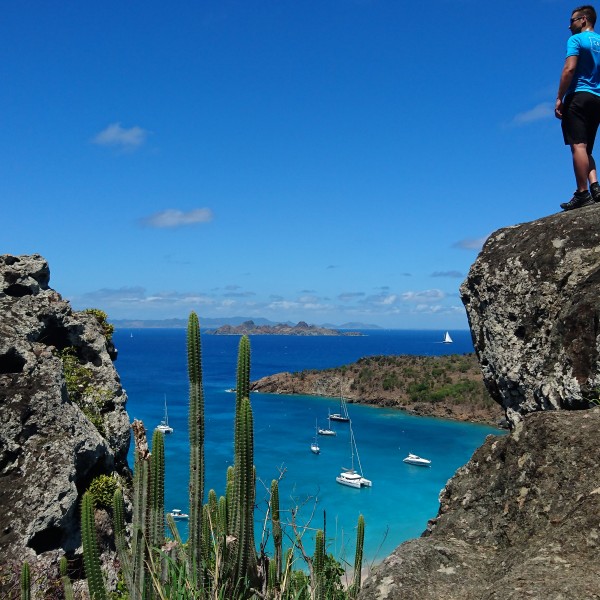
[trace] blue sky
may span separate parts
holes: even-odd
[[[115,319],[185,317],[193,309],[202,317],[241,316],[335,324],[357,321],[392,328],[465,329],[468,323],[457,291],[485,238],[495,230],[555,213],[574,189],[570,158],[552,109],[565,53],[572,4],[561,0],[502,1],[450,0],[410,3],[398,0],[208,1],[160,1],[3,0],[0,9],[0,200],[3,220],[0,254],[41,253],[51,264],[51,285],[78,308],[99,307]]]

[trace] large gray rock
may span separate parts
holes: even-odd
[[[15,557],[35,562],[48,553],[54,563],[58,553],[72,555],[80,545],[79,516],[79,498],[95,476],[115,473],[129,478],[127,459],[130,438],[129,421],[125,409],[126,397],[113,363],[116,353],[113,344],[105,338],[100,322],[93,314],[72,311],[68,302],[48,286],[50,273],[47,262],[40,255],[24,256],[2,255],[0,262],[0,565]],[[67,390],[62,361],[58,353],[68,347],[72,347],[79,365],[86,370],[88,379],[75,402]]]
[[[461,287],[461,296],[467,312],[475,348],[482,368],[485,383],[492,397],[504,407],[512,427],[518,426],[523,415],[537,410],[586,409],[598,396],[600,383],[600,207],[593,206],[566,213],[560,213],[537,221],[499,230],[489,238]]]
[[[597,439],[600,426],[600,409],[572,412],[539,412],[525,416],[519,433],[502,437],[490,436],[465,467],[461,468],[441,493],[438,517],[432,521],[423,537],[404,543],[379,565],[364,583],[360,596],[362,600],[548,600],[590,600],[600,598],[600,571],[597,566],[600,549],[600,446]]]
[[[600,315],[600,208],[593,206],[498,231],[489,238],[460,290],[487,388],[494,399],[504,407],[512,427],[512,434],[502,437],[490,436],[465,467],[461,468],[440,494],[440,511],[421,538],[404,543],[371,574],[359,595],[362,600],[506,600],[527,598],[545,600],[600,599],[600,571],[597,566],[600,549],[600,444],[600,408],[595,408],[600,384],[599,353]]]

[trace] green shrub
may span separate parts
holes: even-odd
[[[114,326],[107,321],[108,317],[106,313],[99,309],[94,308],[84,309],[84,313],[92,315],[96,318],[102,329],[102,331],[107,340],[110,341],[112,338],[114,331]]]
[[[94,498],[95,506],[100,507],[111,508],[114,494],[118,486],[118,483],[116,479],[107,475],[101,475],[92,480],[88,490]]]

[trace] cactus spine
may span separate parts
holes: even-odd
[[[361,514],[358,519],[357,528],[356,546],[354,566],[354,572],[353,583],[350,591],[351,597],[355,598],[357,596],[361,586],[361,574],[363,557],[364,533],[365,524],[363,515]]]
[[[202,508],[204,477],[204,403],[202,381],[200,331],[198,317],[193,311],[189,316],[187,332],[187,345],[189,389],[189,405],[190,472],[189,495],[190,512],[189,527],[189,540],[191,568],[198,576],[196,581],[202,581],[201,573],[202,563]]]
[[[82,500],[81,515],[81,529],[85,570],[88,586],[90,596],[92,600],[107,600],[107,595],[100,566],[100,562],[95,528],[94,507],[94,502],[92,494],[89,491],[84,493]]]
[[[24,562],[22,566],[20,579],[21,595],[21,600],[30,600],[31,596],[31,583],[30,568],[28,563]]]

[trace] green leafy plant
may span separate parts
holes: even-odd
[[[118,481],[113,477],[103,474],[93,479],[88,488],[88,491],[92,494],[94,501],[96,507],[110,508],[112,507],[113,497],[118,487]]]
[[[92,315],[96,318],[102,329],[104,335],[109,342],[112,338],[114,331],[114,325],[108,323],[108,318],[107,314],[103,311],[99,309],[95,308],[88,308],[82,312]]]

